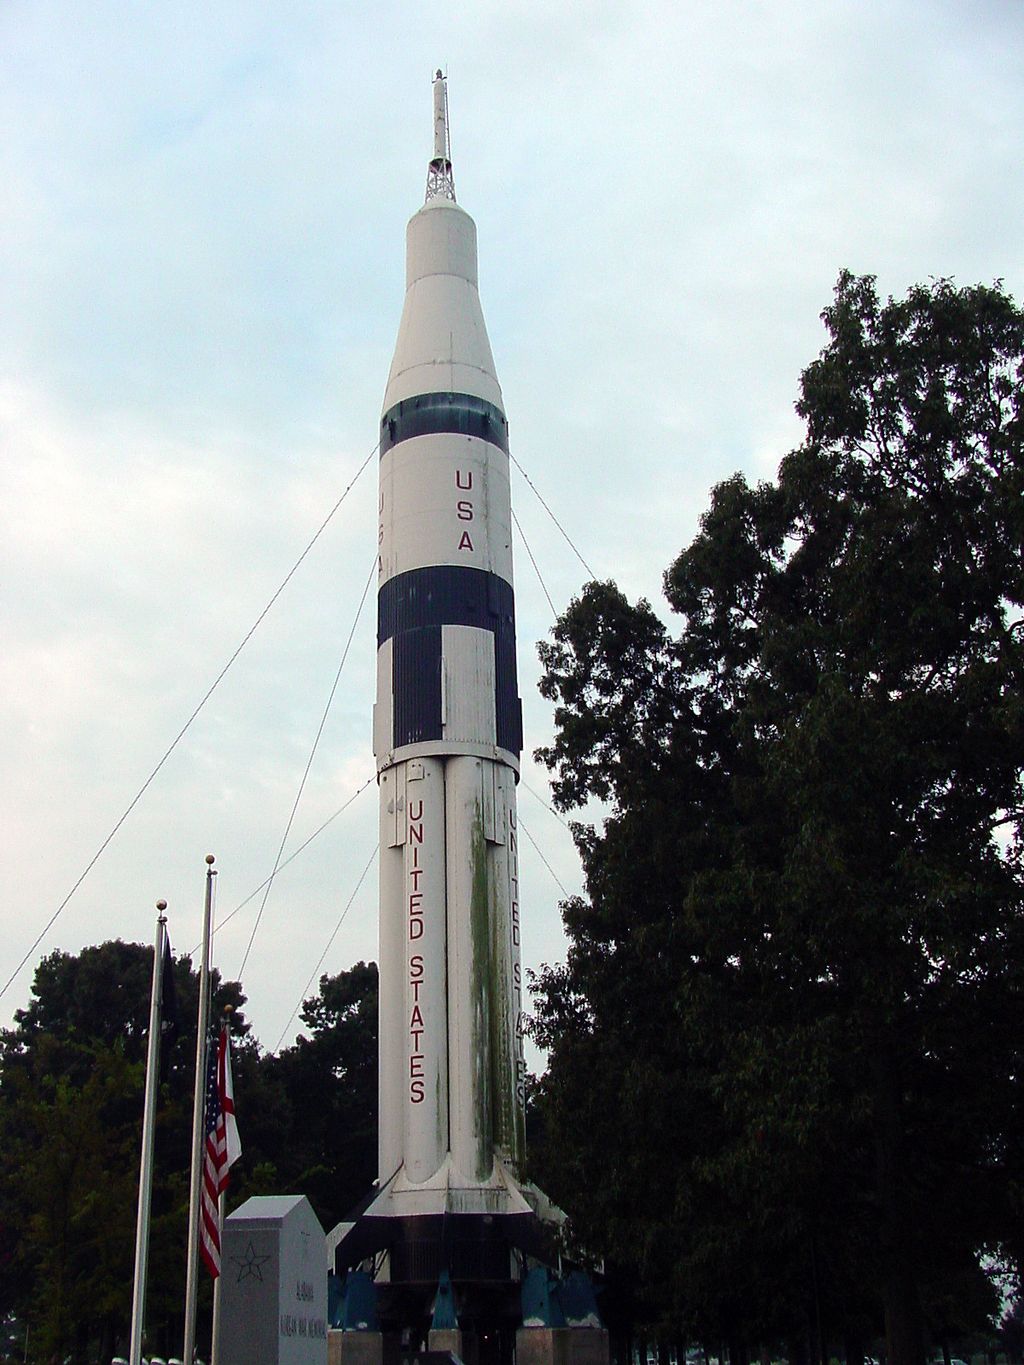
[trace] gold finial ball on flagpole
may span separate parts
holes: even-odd
[[[161,912],[165,911],[167,907],[167,902],[161,898],[156,904],[156,908]]]
[[[212,854],[208,854],[205,859],[207,866],[212,866],[215,861],[215,856]]]

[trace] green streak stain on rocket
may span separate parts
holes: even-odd
[[[491,1060],[493,1079],[492,1087],[495,1145],[518,1165],[522,1159],[524,1145],[517,1120],[518,1108],[515,1098],[515,1049],[511,1023],[513,1010],[508,916],[508,903],[504,903],[497,886],[491,885],[492,902],[490,932],[490,968],[492,987],[490,1006]]]
[[[490,1174],[492,1163],[491,1113],[495,1091],[494,1060],[489,1027],[493,996],[489,958],[490,926],[489,870],[482,804],[478,797],[473,820],[471,856],[472,862],[472,879],[470,907],[473,966],[472,1014],[473,1022],[473,1039],[479,1108],[478,1121],[479,1145],[476,1153],[477,1177],[483,1179]]]

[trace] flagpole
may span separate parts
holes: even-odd
[[[161,1027],[162,990],[166,933],[166,902],[162,900],[157,903],[158,914],[153,966],[139,1186],[130,1353],[130,1365],[140,1365],[144,1322],[150,1222],[156,1101],[159,1082],[159,1054]]]
[[[212,866],[215,860],[212,854],[206,857],[207,868],[200,970],[200,984],[197,1029],[191,1169],[183,1365],[194,1365],[196,1314],[198,1286],[198,1249],[202,1160],[204,1137],[204,1099],[210,986],[209,982],[210,950],[214,880],[216,873]]]

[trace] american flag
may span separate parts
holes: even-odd
[[[242,1153],[235,1117],[230,1059],[230,1047],[227,1026],[222,1026],[218,1036],[210,1036],[205,1103],[205,1135],[201,1189],[200,1252],[212,1277],[216,1279],[220,1275],[221,1255],[219,1196],[228,1186],[230,1167]]]

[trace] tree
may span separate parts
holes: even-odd
[[[109,1359],[118,1341],[124,1341],[130,1316],[141,1122],[153,947],[112,941],[72,955],[58,951],[44,958],[36,970],[31,1001],[0,1036],[0,1247],[5,1259],[0,1284],[0,1310],[16,1312],[31,1325],[31,1352],[36,1359]],[[180,1017],[178,1042],[169,1054],[158,1112],[148,1315],[151,1339],[165,1350],[179,1341],[184,1275],[198,981],[186,957],[173,963]],[[255,1048],[245,1043],[244,997],[237,982],[222,983],[214,973],[211,990],[216,1012],[229,1005],[240,1058],[255,1060]]]
[[[1022,1080],[1020,1046],[1024,910],[1021,828],[1024,760],[1024,317],[1000,286],[958,289],[942,280],[881,303],[872,280],[843,273],[823,317],[829,342],[800,379],[805,442],[783,460],[776,482],[751,487],[738,475],[715,488],[698,536],[665,575],[666,598],[683,625],[674,637],[644,601],[632,606],[611,583],[588,585],[541,648],[544,693],[556,703],[556,741],[538,754],[555,774],[556,802],[567,811],[597,797],[611,810],[602,827],[576,826],[589,897],[563,907],[570,948],[566,964],[540,974],[535,1030],[551,1057],[540,1095],[547,1135],[540,1172],[556,1198],[583,1213],[585,1239],[638,1266],[653,1316],[750,1347],[781,1335],[819,1355],[827,1337],[847,1336],[853,1354],[884,1318],[889,1365],[920,1365],[952,1291],[996,1307],[979,1265],[985,1248],[1020,1266]]]
[[[153,948],[115,941],[70,954],[57,951],[43,959],[35,973],[31,1000],[0,1037],[0,1314],[14,1312],[30,1323],[31,1354],[37,1359],[109,1359],[126,1336],[130,1312],[140,1137]],[[304,1192],[329,1229],[372,1184],[376,1163],[377,968],[360,962],[347,972],[321,977],[318,994],[304,1003],[301,1018],[311,1034],[277,1056],[262,1053],[250,1035],[240,984],[211,977],[212,1017],[231,1007],[232,1063],[244,1154],[232,1173],[228,1211],[255,1193]],[[158,1105],[147,1314],[149,1344],[169,1356],[179,1348],[184,1285],[198,981],[187,957],[174,962],[180,1033],[166,1060]]]
[[[1005,1310],[999,1326],[999,1341],[1012,1365],[1018,1365],[1024,1355],[1024,1303],[1018,1300]]]
[[[36,1329],[35,1351],[44,1358],[63,1359],[69,1352],[83,1350],[91,1325],[123,1313],[122,1286],[132,1283],[135,1199],[138,1179],[138,1142],[130,1119],[138,1098],[138,1070],[117,1050],[95,1049],[91,1073],[81,1086],[72,1084],[66,1077],[49,1074],[31,1094],[22,1092],[18,1111],[22,1123],[5,1144],[5,1155],[18,1163],[17,1207],[22,1227],[22,1244],[35,1286],[46,1284],[45,1306],[33,1316]],[[16,1086],[20,1090],[25,1080],[19,1076]]]
[[[326,1229],[332,1228],[367,1193],[376,1175],[377,1139],[377,1043],[378,977],[376,964],[360,962],[345,972],[320,977],[318,994],[305,1001],[300,1016],[312,1036],[297,1038],[295,1045],[268,1060],[272,1082],[281,1088],[291,1120],[288,1135],[282,1147],[278,1177],[288,1187],[306,1194]]]

